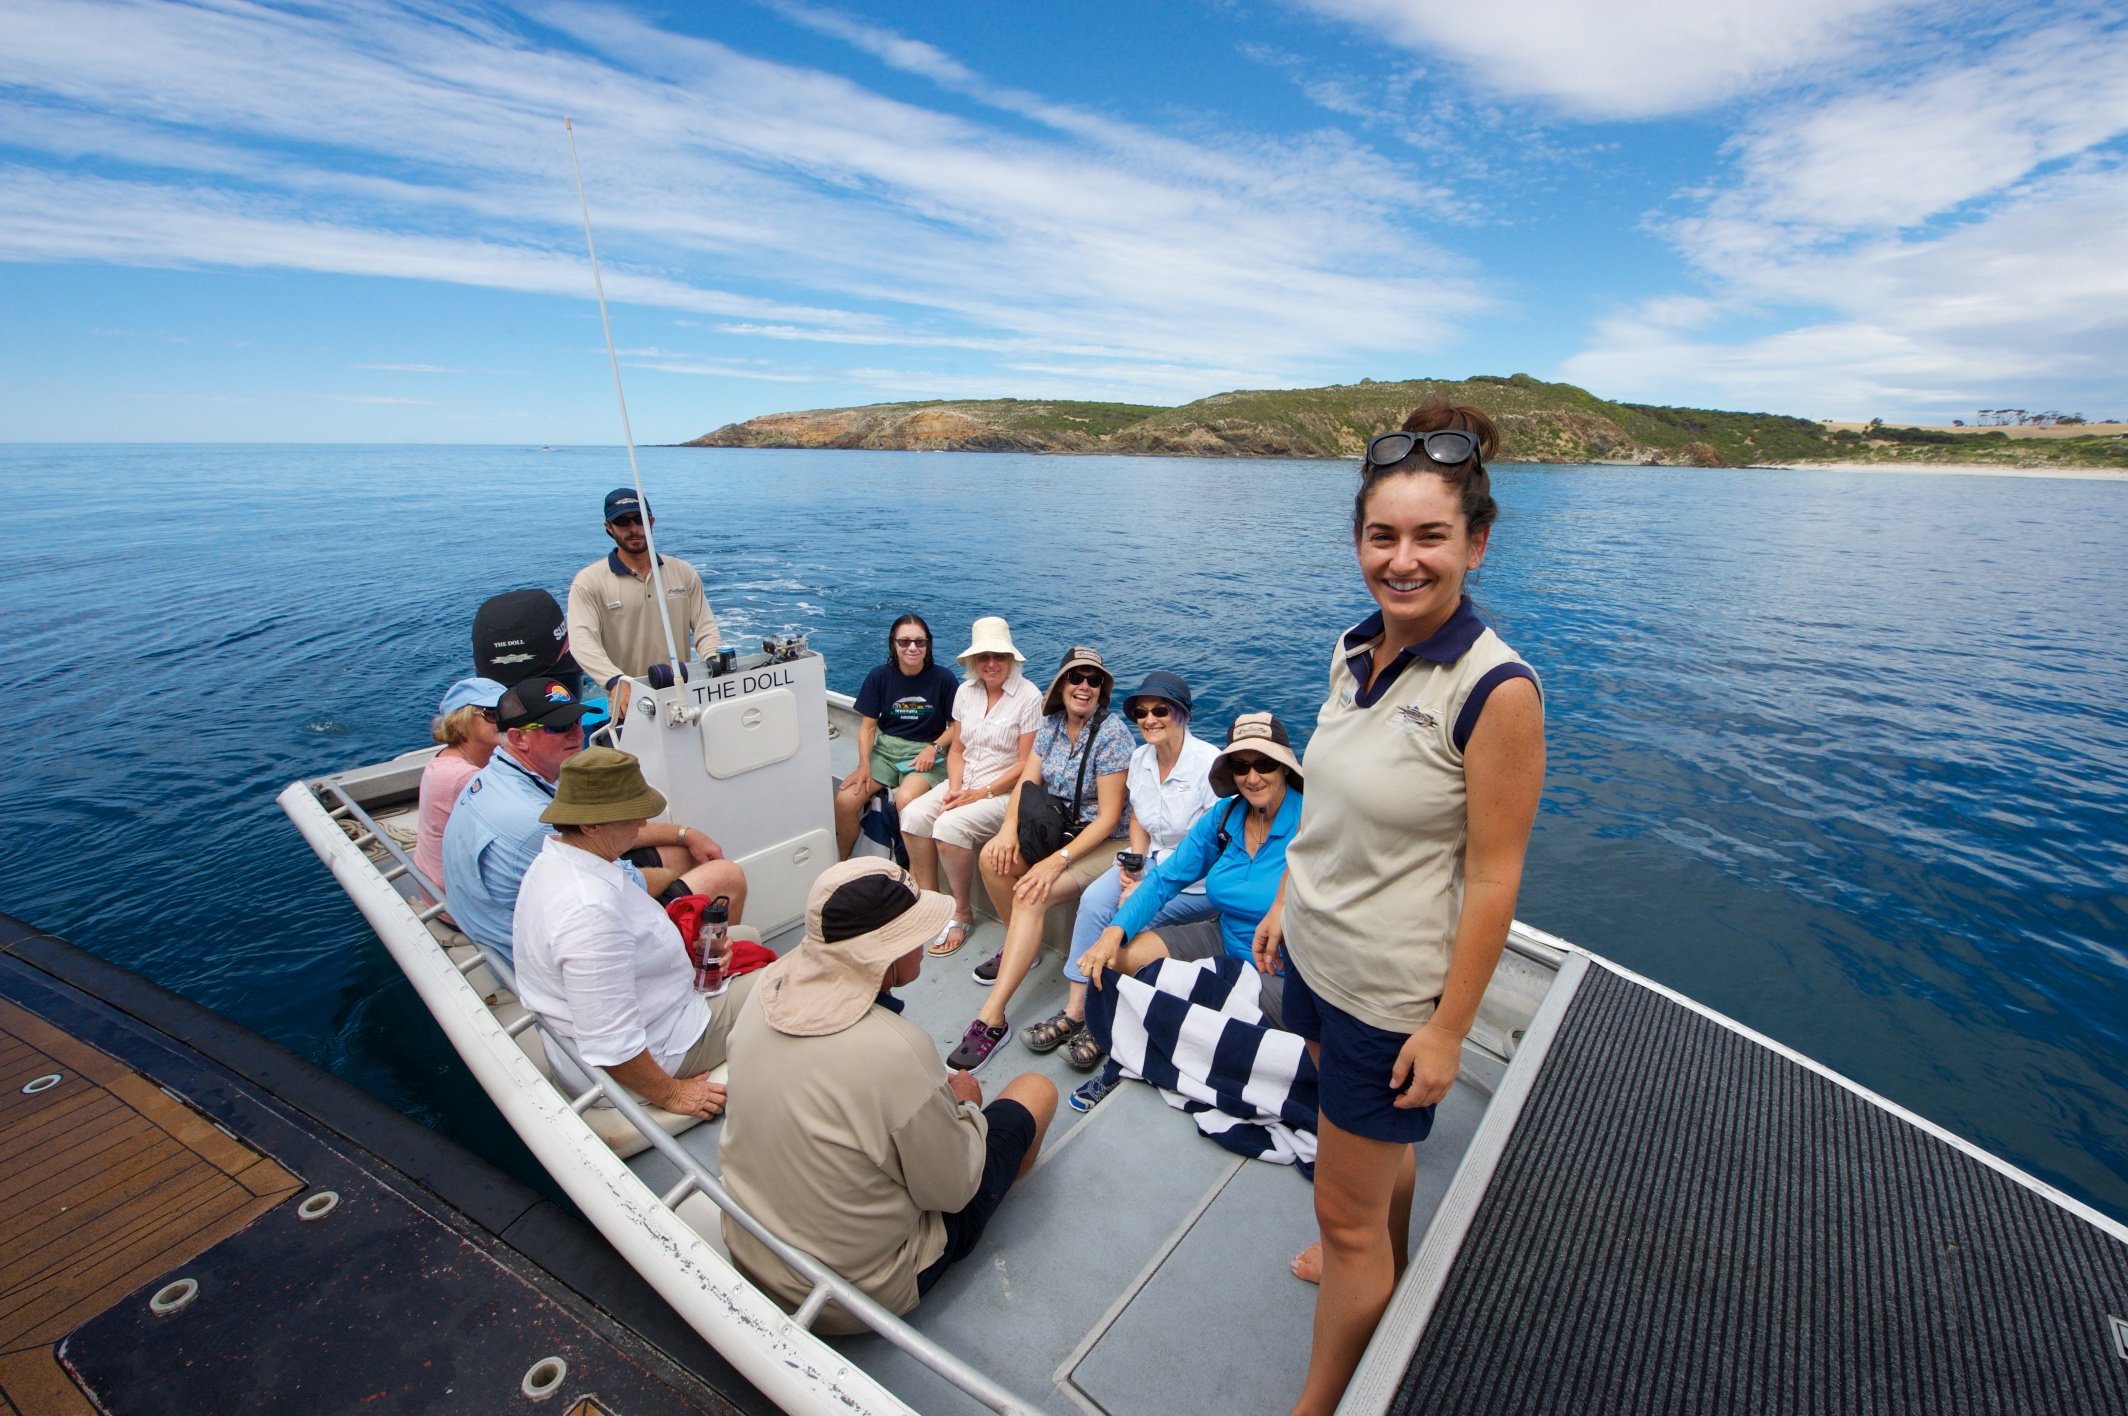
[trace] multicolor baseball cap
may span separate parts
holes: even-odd
[[[536,727],[555,729],[565,729],[575,724],[590,710],[579,698],[574,687],[563,679],[549,676],[541,676],[514,683],[503,694],[498,705],[498,724],[505,729]]]

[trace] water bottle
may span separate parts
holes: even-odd
[[[727,990],[729,980],[724,968],[729,935],[729,896],[718,895],[704,911],[697,939],[694,986],[697,992],[706,997],[718,996]]]

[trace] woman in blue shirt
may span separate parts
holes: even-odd
[[[948,752],[959,730],[951,711],[960,684],[956,676],[934,661],[931,630],[921,616],[913,613],[901,615],[889,629],[889,659],[867,673],[854,702],[860,721],[857,766],[838,784],[834,805],[839,858],[847,858],[857,839],[863,807],[882,786],[892,792],[897,809],[904,808],[946,777]]]
[[[1104,967],[1128,974],[1162,958],[1203,959],[1221,953],[1250,962],[1255,929],[1275,899],[1285,871],[1286,847],[1299,821],[1303,780],[1285,727],[1269,712],[1239,715],[1209,775],[1214,792],[1228,801],[1204,813],[1178,846],[1149,871],[1078,964],[1098,989]],[[1218,913],[1216,921],[1206,920],[1150,932],[1146,926],[1183,889],[1200,880]],[[1276,977],[1264,977],[1264,1008],[1274,1027],[1278,1019],[1279,987]]]

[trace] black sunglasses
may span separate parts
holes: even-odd
[[[1134,721],[1141,720],[1149,716],[1161,718],[1170,717],[1171,711],[1169,704],[1157,701],[1147,704],[1134,704],[1128,710],[1129,717]]]
[[[930,642],[923,638],[896,638],[892,641],[897,647],[906,648],[923,648]]]
[[[1072,686],[1091,685],[1099,686],[1105,682],[1107,676],[1099,670],[1081,668],[1073,671],[1065,675],[1065,683]]]
[[[1237,778],[1254,773],[1267,779],[1274,773],[1283,769],[1283,764],[1270,759],[1258,757],[1236,757],[1229,758],[1230,771]]]
[[[1455,466],[1476,460],[1480,441],[1470,433],[1455,429],[1445,429],[1427,433],[1395,431],[1378,435],[1367,444],[1365,468],[1387,467],[1402,461],[1417,450],[1433,463],[1444,466]]]
[[[644,523],[641,516],[633,514],[628,514],[612,520],[610,524],[618,528],[626,529],[632,527],[639,527]]]

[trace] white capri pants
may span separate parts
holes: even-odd
[[[1008,798],[1002,795],[960,806],[941,814],[940,807],[949,791],[942,781],[900,811],[900,822],[903,835],[932,838],[937,842],[977,851],[998,833],[1006,818]]]

